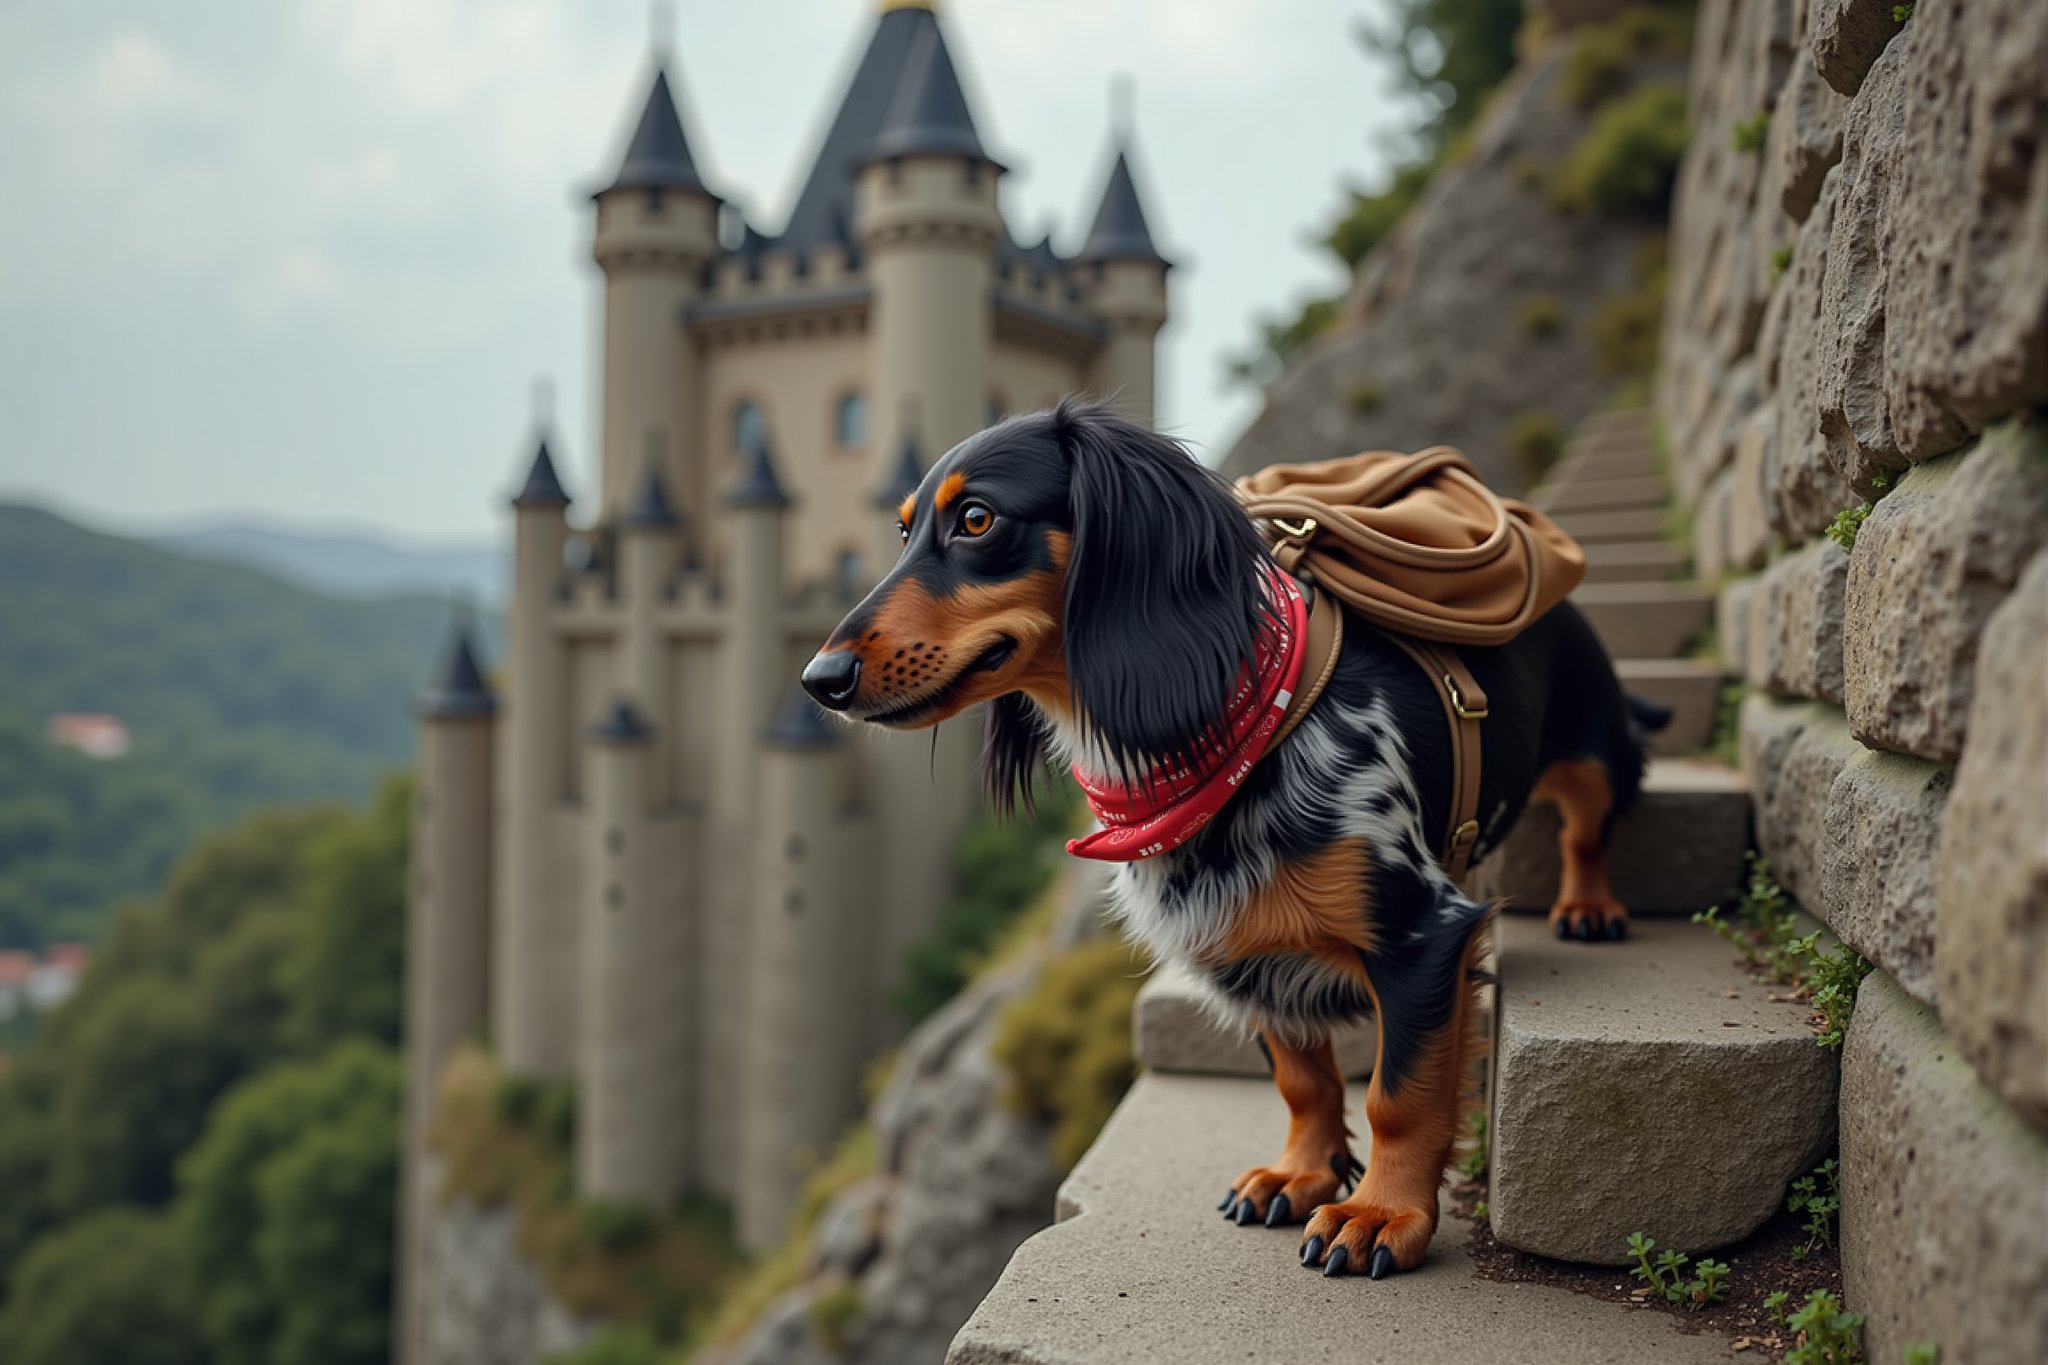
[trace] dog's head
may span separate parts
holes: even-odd
[[[897,509],[905,548],[896,566],[846,618],[803,672],[804,686],[820,704],[851,718],[897,728],[922,728],[987,701],[984,780],[1000,808],[1030,801],[1032,777],[1046,761],[1048,722],[1124,773],[1193,761],[1219,745],[1218,724],[1272,610],[1263,584],[1268,552],[1225,481],[1172,441],[1098,406],[1069,402],[980,431],[947,453]]]

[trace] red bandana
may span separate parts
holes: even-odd
[[[1308,611],[1305,598],[1293,578],[1276,572],[1271,579],[1286,608],[1283,618],[1259,639],[1252,666],[1232,697],[1227,713],[1227,747],[1218,761],[1199,773],[1185,767],[1170,774],[1154,773],[1139,783],[1089,776],[1075,766],[1072,773],[1103,828],[1066,845],[1072,856],[1124,863],[1147,858],[1181,846],[1203,828],[1227,802],[1272,741],[1301,678]]]

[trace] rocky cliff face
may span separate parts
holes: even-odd
[[[1602,308],[1642,288],[1645,249],[1653,253],[1663,231],[1662,214],[1560,207],[1556,178],[1612,99],[1655,82],[1682,80],[1684,61],[1626,46],[1600,100],[1588,100],[1570,68],[1582,43],[1614,41],[1604,32],[1574,28],[1545,41],[1494,95],[1467,153],[1439,173],[1415,211],[1361,264],[1336,331],[1313,344],[1269,389],[1264,411],[1233,447],[1223,466],[1233,477],[1275,462],[1323,459],[1371,448],[1414,450],[1438,443],[1459,446],[1497,488],[1521,489],[1529,474],[1512,452],[1517,421],[1546,417],[1557,434],[1607,401],[1621,378],[1603,357],[1596,333]]]

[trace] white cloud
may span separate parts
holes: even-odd
[[[94,62],[84,85],[92,100],[103,110],[119,114],[185,114],[217,111],[222,103],[219,92],[186,68],[148,33],[130,27],[116,31]]]

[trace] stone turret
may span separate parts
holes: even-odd
[[[433,1115],[433,1099],[442,1067],[459,1044],[482,1033],[488,1018],[492,860],[492,748],[497,704],[477,662],[465,623],[456,625],[433,685],[417,699],[418,747],[413,813],[411,888],[405,991],[406,1155],[400,1210],[400,1260],[410,1271],[399,1303],[399,1357],[418,1359],[426,1201],[420,1165]]]
[[[1104,345],[1094,365],[1092,388],[1132,417],[1148,424],[1154,419],[1156,335],[1167,318],[1166,277],[1171,265],[1155,247],[1131,170],[1127,135],[1120,131],[1115,159],[1090,232],[1077,258],[1086,308],[1104,326]]]
[[[590,820],[585,830],[576,1153],[577,1190],[584,1197],[633,1200],[664,1208],[685,1181],[689,1150],[689,1009],[679,1007],[679,984],[687,967],[690,923],[676,888],[674,840],[650,807],[649,777],[655,734],[629,700],[620,697],[589,736],[592,746]]]
[[[841,734],[800,690],[793,690],[771,726],[759,733],[762,806],[755,838],[744,1070],[752,1079],[742,1106],[738,1232],[745,1247],[764,1250],[781,1237],[802,1180],[801,1158],[826,1152],[858,1100],[858,1083],[867,1040],[844,1025],[849,1010],[872,987],[863,970],[859,911],[870,891],[866,879],[847,877],[847,858],[865,843],[859,825],[849,823],[847,749]]]
[[[873,285],[871,383],[872,410],[891,419],[875,433],[873,484],[892,472],[905,435],[900,424],[906,400],[915,401],[924,440],[941,452],[983,425],[989,396],[994,255],[1006,232],[997,207],[997,181],[1004,168],[983,150],[935,13],[919,11],[900,79],[877,134],[861,151],[855,187],[854,229]]]
[[[707,268],[717,256],[720,201],[699,176],[664,67],[658,70],[619,170],[610,184],[595,193],[596,221],[592,255],[605,274],[601,510],[607,520],[622,511],[639,478],[640,441],[649,429],[686,433],[699,415],[697,356],[682,325],[683,308],[701,293]],[[690,505],[702,506],[706,483],[701,461],[685,459],[686,443],[671,443],[668,483]]]
[[[514,584],[508,624],[508,692],[498,760],[504,776],[504,835],[497,849],[501,911],[492,943],[492,1034],[503,1065],[515,1074],[552,1078],[569,1076],[574,1062],[575,903],[555,857],[554,813],[568,782],[568,752],[563,714],[568,705],[567,659],[551,623],[561,596],[570,499],[559,479],[547,438],[541,435],[523,485],[514,497]]]
[[[669,497],[665,436],[659,431],[647,433],[644,472],[639,492],[618,522],[619,594],[622,622],[617,682],[647,721],[665,733],[674,720],[670,652],[660,624],[681,558],[682,522]],[[662,745],[649,756],[648,796],[659,807],[671,802],[674,790],[668,757],[672,746]]]

